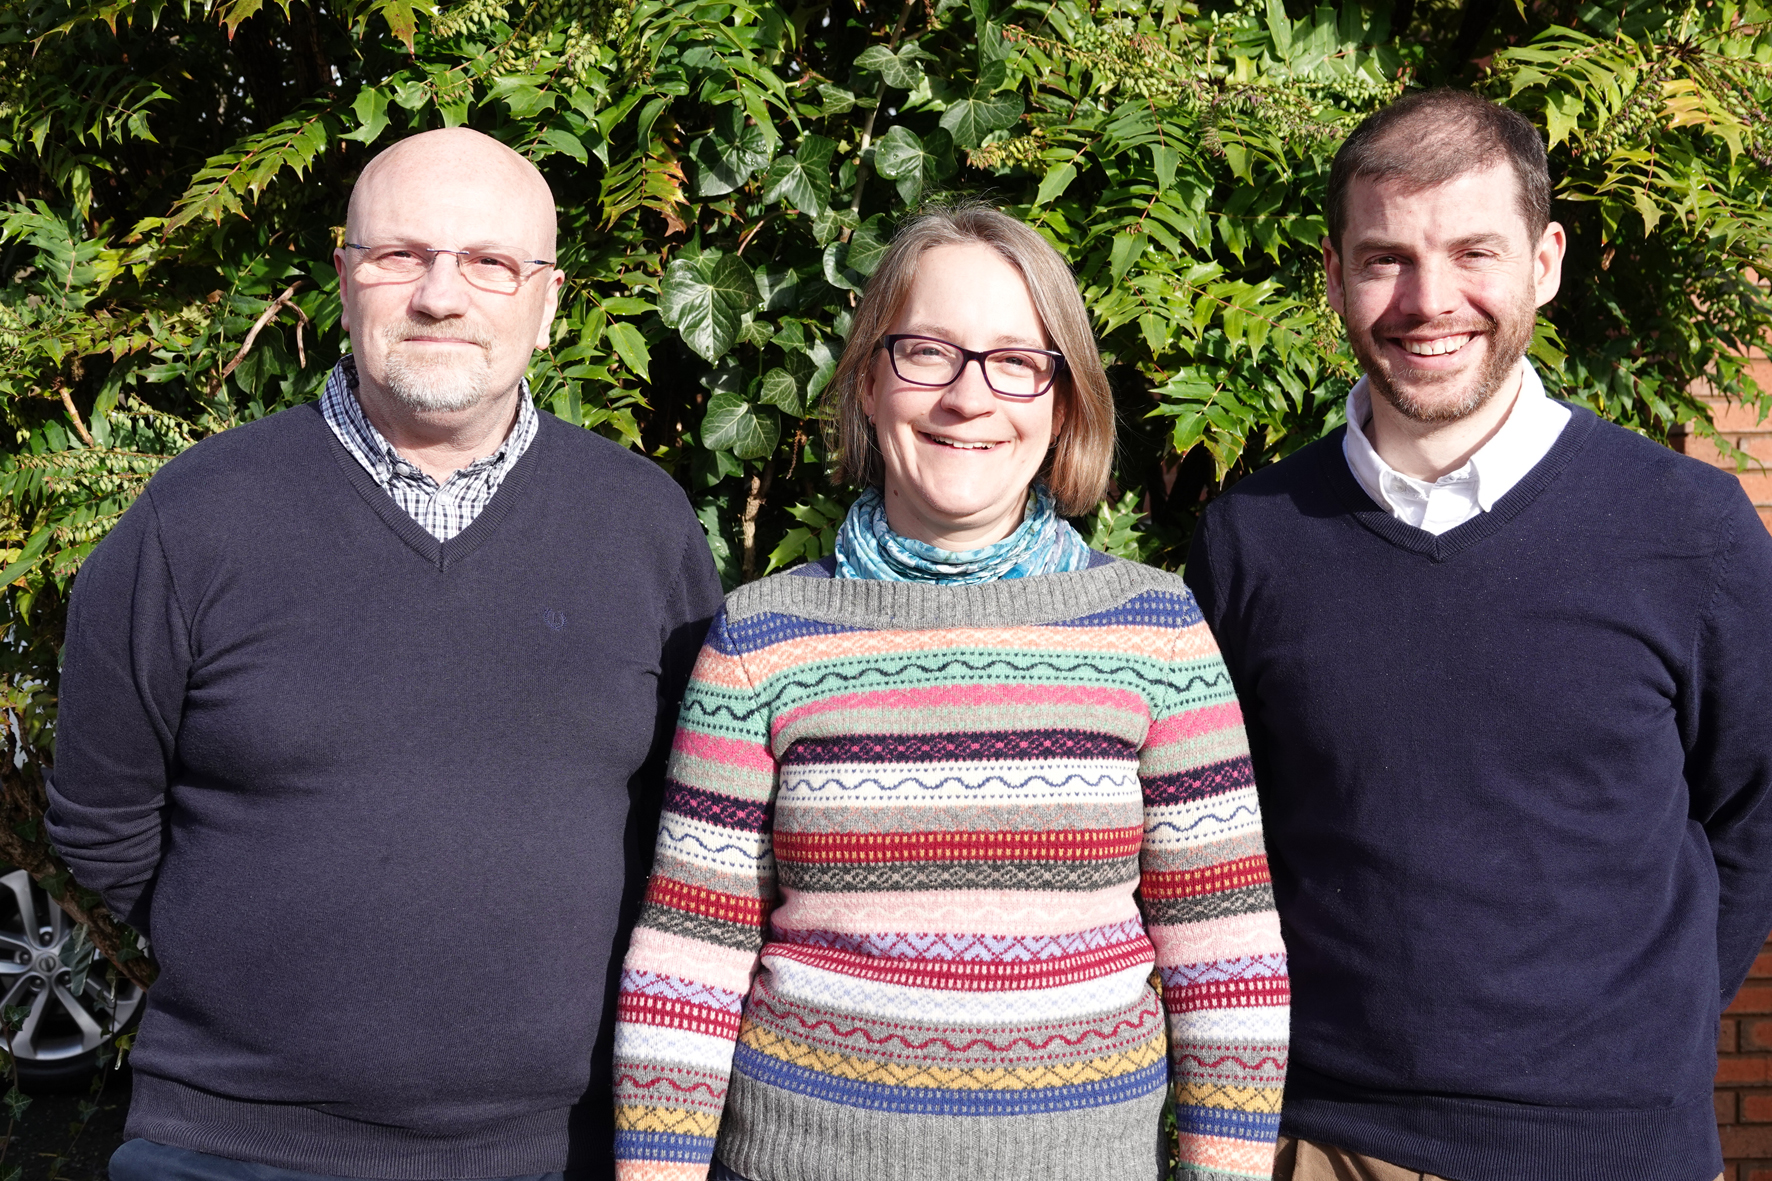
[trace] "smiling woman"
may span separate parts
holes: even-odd
[[[1268,1177],[1285,1059],[1287,984],[1241,717],[1217,648],[1179,577],[1091,551],[1060,515],[1087,511],[1101,496],[1114,443],[1110,395],[1082,303],[1067,268],[1033,230],[993,210],[972,208],[919,217],[896,238],[867,286],[836,381],[842,474],[865,486],[828,559],[736,590],[712,626],[680,714],[653,877],[624,969],[616,1051],[619,1172],[624,1181],[701,1181],[715,1156],[714,1178],[1022,1181],[1032,1175],[1103,1181],[1158,1177],[1166,1159],[1159,1129],[1167,1084],[1174,1079],[1188,1176]]]

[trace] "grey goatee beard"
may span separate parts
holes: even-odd
[[[1370,334],[1358,337],[1350,333],[1350,343],[1368,378],[1369,387],[1404,417],[1425,426],[1457,422],[1477,412],[1501,389],[1514,372],[1531,341],[1537,311],[1533,292],[1523,292],[1515,307],[1488,326],[1489,350],[1481,369],[1461,395],[1447,402],[1428,397],[1437,387],[1431,384],[1413,389],[1400,388],[1390,368],[1371,343],[1378,334],[1390,334],[1377,325]]]
[[[411,409],[435,412],[462,411],[479,405],[489,393],[490,375],[485,351],[492,343],[484,334],[465,325],[453,325],[447,330],[406,321],[392,326],[383,333],[386,344],[385,385],[392,398]],[[482,351],[476,356],[460,358],[449,364],[441,360],[431,363],[417,362],[397,346],[407,338],[415,335],[444,335],[477,345]]]

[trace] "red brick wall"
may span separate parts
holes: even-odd
[[[1772,942],[1755,962],[1751,975],[1722,1019],[1718,1043],[1719,1065],[1714,1096],[1725,1162],[1724,1181],[1772,1181]]]
[[[1725,1162],[1724,1181],[1772,1181],[1772,943],[1768,943],[1744,986],[1720,1023],[1715,1103]],[[1713,417],[1727,438],[1759,462],[1737,473],[1769,529],[1772,524],[1772,418],[1762,422],[1749,410],[1713,402]],[[1689,436],[1681,450],[1734,471],[1736,465],[1725,461],[1713,446]],[[1756,356],[1752,373],[1763,389],[1772,390],[1772,361]]]

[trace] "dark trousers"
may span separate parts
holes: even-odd
[[[109,1181],[347,1181],[345,1179],[285,1169],[269,1165],[216,1156],[136,1138],[126,1142],[114,1153],[109,1162]],[[555,1172],[519,1178],[495,1179],[499,1181],[562,1181],[562,1173]]]

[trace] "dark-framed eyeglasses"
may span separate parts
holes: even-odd
[[[886,350],[894,373],[905,383],[932,388],[948,387],[960,378],[967,364],[977,361],[987,386],[998,396],[1027,401],[1046,394],[1066,366],[1062,353],[1018,346],[975,351],[938,338],[911,334],[891,334],[883,337],[877,347]]]
[[[554,266],[554,260],[520,259],[500,252],[474,249],[455,250],[404,243],[369,245],[345,242],[346,249],[360,252],[361,265],[375,277],[387,282],[402,283],[414,281],[426,274],[434,264],[438,255],[455,255],[460,275],[471,285],[486,291],[503,294],[514,293],[536,271],[529,268]]]

